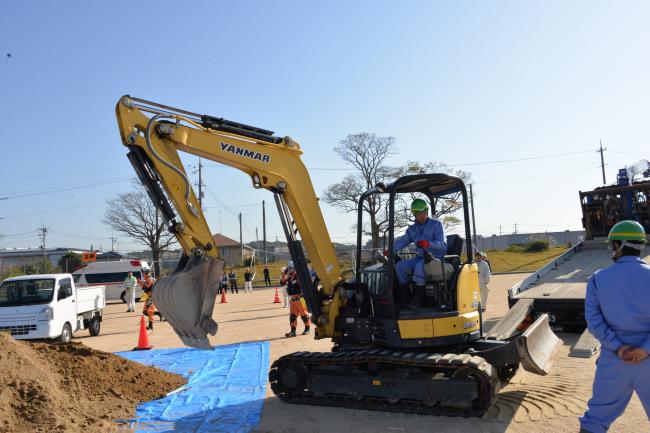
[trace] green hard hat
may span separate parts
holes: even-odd
[[[416,214],[423,211],[428,211],[429,208],[427,204],[424,200],[420,199],[414,199],[411,205],[411,213]]]
[[[614,225],[611,230],[608,237],[609,241],[615,240],[624,241],[637,241],[646,242],[646,236],[645,231],[642,225],[635,221],[629,220],[624,220]]]

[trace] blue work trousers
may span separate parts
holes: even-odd
[[[398,280],[400,285],[404,286],[408,285],[410,274],[413,274],[413,281],[418,285],[425,285],[426,282],[424,269],[424,261],[422,257],[414,257],[410,259],[401,261],[396,264],[397,274]]]
[[[631,398],[632,392],[636,392],[643,405],[647,415],[650,420],[650,357],[637,364],[626,364],[611,350],[603,349],[597,361],[597,367],[593,387],[593,394],[588,404],[588,409],[584,416],[580,418],[581,427],[592,433],[603,433],[607,431],[612,423],[623,413]]]

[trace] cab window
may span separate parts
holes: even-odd
[[[65,299],[72,296],[72,287],[71,280],[70,278],[67,278],[60,280],[59,285],[58,295],[57,296],[57,300],[60,300]]]

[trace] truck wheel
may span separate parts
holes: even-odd
[[[126,296],[126,291],[122,291],[121,296],[120,294],[120,299],[121,299],[123,303],[127,303]]]
[[[100,319],[97,315],[90,320],[88,328],[90,336],[95,336],[99,335],[100,331],[101,324]]]
[[[71,327],[69,323],[65,323],[63,327],[61,335],[57,338],[58,342],[63,343],[68,343],[71,341],[72,335],[72,331]]]

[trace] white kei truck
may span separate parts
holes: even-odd
[[[74,332],[83,329],[88,329],[90,336],[99,335],[102,318],[102,311],[106,304],[104,286],[76,287],[71,274],[40,274],[14,277],[6,279],[0,283],[0,332],[7,332],[17,339],[55,339],[66,344],[70,341]]]

